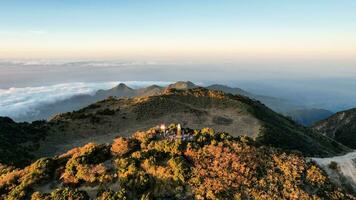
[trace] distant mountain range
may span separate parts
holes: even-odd
[[[67,112],[79,109],[101,100],[105,99],[111,96],[116,97],[142,97],[162,94],[167,89],[173,88],[180,89],[191,89],[199,86],[189,81],[185,82],[183,80],[165,87],[154,85],[145,88],[133,89],[122,83],[113,88],[106,90],[98,90],[94,95],[77,95],[67,99],[50,104],[45,104],[38,108],[35,113],[32,113],[27,116],[24,116],[14,119],[18,121],[31,121],[51,118],[53,116],[59,113]],[[310,108],[312,109],[306,108],[302,105],[293,102],[289,100],[254,94],[250,93],[239,88],[234,88],[224,85],[214,84],[206,87],[207,89],[223,91],[224,92],[233,94],[246,96],[250,98],[258,100],[275,111],[282,114],[290,117],[294,120],[303,125],[308,126],[320,120],[330,116],[331,112],[326,110]]]
[[[306,126],[310,126],[319,121],[327,118],[334,114],[334,113],[328,110],[312,108],[313,109],[297,109],[289,111],[284,115],[286,115],[290,117],[295,121]]]

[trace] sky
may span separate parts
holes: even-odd
[[[313,59],[344,60],[356,57],[356,2],[352,0],[300,0],[296,1],[274,0],[258,1],[242,0],[174,0],[170,1],[162,0],[99,0],[36,0],[32,1],[24,0],[2,0],[0,4],[0,52],[2,58],[65,58],[128,59],[174,59],[196,60],[200,61],[208,59],[226,60],[259,58],[272,59]]]
[[[140,80],[159,81],[161,77],[167,81],[190,79],[202,75],[208,80],[215,81],[239,79],[310,78],[325,78],[356,77],[356,0],[300,0],[296,1],[278,0],[255,1],[251,0],[149,0],[38,0],[1,0],[0,6],[0,87],[6,87],[20,81],[19,78],[33,80],[40,67],[47,75],[63,66],[47,64],[53,62],[104,61],[118,63],[157,63],[159,67],[153,69],[165,75],[157,75],[146,73],[152,66],[143,65],[139,67],[132,67],[124,81]],[[88,66],[92,73],[86,75],[77,70],[72,80],[83,79],[84,75],[90,76],[88,80],[96,79],[93,75],[111,78],[103,81],[118,81],[111,76],[119,77],[122,72],[121,64],[104,70],[98,67],[94,70]],[[40,74],[44,84],[53,79],[57,79],[56,74],[45,78],[45,74]],[[173,77],[176,72],[188,72],[190,76],[180,77]],[[55,84],[65,82],[67,77],[61,77]],[[14,66],[17,61],[20,66]],[[68,67],[61,71],[66,72]],[[100,74],[100,70],[106,72]]]

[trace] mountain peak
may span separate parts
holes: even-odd
[[[249,94],[249,93],[245,91],[240,88],[233,88],[226,85],[218,84],[214,84],[207,87],[207,88],[212,90],[216,90],[223,91],[227,93],[230,93],[236,95],[236,94],[240,95],[251,96],[251,94]]]
[[[199,87],[199,86],[190,81],[178,81],[178,82],[171,84],[166,88],[169,89],[174,88],[176,89],[183,90]]]
[[[154,84],[155,85],[151,85],[145,88],[148,90],[155,89],[162,89],[162,87]]]
[[[116,90],[133,90],[133,89],[129,87],[125,84],[123,83],[121,83],[119,84],[113,88],[111,89]]]
[[[108,90],[98,90],[96,94],[96,98],[100,98],[104,99],[110,96],[125,96],[130,97],[134,96],[135,90],[129,87],[126,84],[122,83],[121,83],[116,86]]]

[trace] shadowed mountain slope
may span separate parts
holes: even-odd
[[[313,126],[314,129],[322,133],[351,148],[356,149],[356,108],[352,109],[340,112],[337,113],[328,118],[317,123]]]
[[[12,119],[5,117],[0,117],[0,163],[11,165],[15,165],[20,166],[27,163],[33,157],[30,152],[38,148],[39,142],[46,137],[47,133],[47,126],[46,122],[40,121],[35,122],[31,123],[15,123]]]

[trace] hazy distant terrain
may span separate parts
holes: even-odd
[[[291,77],[283,71],[265,71],[262,67],[251,71],[247,66],[240,64],[228,64],[220,63],[204,64],[184,62],[170,62],[158,61],[144,62],[120,61],[77,61],[79,60],[67,61],[56,60],[14,61],[1,60],[0,63],[0,89],[6,89],[6,93],[9,88],[46,87],[50,85],[63,84],[82,82],[86,83],[129,82],[134,80],[138,84],[142,82],[141,86],[147,86],[151,84],[170,83],[180,80],[189,80],[204,86],[212,85],[217,83],[229,86],[233,88],[241,88],[249,93],[284,99],[295,104],[304,106],[303,108],[313,108],[324,109],[335,112],[352,108],[356,106],[354,99],[356,99],[356,77],[351,76],[329,76],[327,77],[295,75]],[[110,89],[102,86],[98,89]]]
[[[334,114],[334,113],[328,110],[312,108],[313,109],[297,109],[291,110],[286,112],[285,115],[289,116],[295,121],[301,124],[308,126],[310,126],[319,121],[327,118]]]

